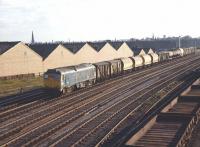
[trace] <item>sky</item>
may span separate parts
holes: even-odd
[[[31,33],[34,32],[35,41],[43,42],[50,41],[83,41],[124,39],[135,38],[142,38],[155,36],[160,37],[164,35],[169,36],[180,36],[189,35],[193,37],[200,37],[200,21],[199,17],[200,11],[200,0],[0,0],[0,41],[18,41],[31,42]]]

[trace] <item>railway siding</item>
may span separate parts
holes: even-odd
[[[131,106],[127,104],[125,105],[123,104],[124,107],[120,107],[121,109],[118,108],[118,110],[123,110],[124,112],[121,111],[119,114],[117,110],[116,112],[108,111],[102,112],[102,116],[106,116],[102,118],[106,121],[104,121],[101,123],[95,118],[99,118],[97,117],[90,120],[92,121],[96,119],[95,123],[91,123],[89,122],[85,124],[84,124],[78,128],[73,132],[70,134],[66,135],[63,139],[52,145],[52,146],[56,145],[57,146],[62,146],[66,145],[68,146],[72,145],[83,146],[93,146],[100,136],[102,137],[103,134],[105,134],[105,132],[109,131],[109,129],[113,127],[113,123],[115,125],[120,119],[124,119],[122,117],[126,116],[128,112],[130,112],[131,109],[128,107]],[[168,82],[176,78],[184,75],[181,71],[185,71],[182,67],[181,70],[175,72],[171,72],[168,76],[163,76],[163,79],[159,82],[161,83],[154,83],[150,89],[150,87],[149,87],[144,90],[151,92],[152,94],[152,87],[155,87],[160,86],[160,88],[164,86],[165,83],[166,85],[166,81]],[[133,104],[132,107],[132,108],[136,108],[139,104],[143,103],[146,99],[145,97],[141,98],[140,96],[140,100],[139,103],[135,102],[129,102],[129,104]],[[108,117],[106,112],[112,112],[113,114]],[[191,66],[186,68],[191,68],[195,69],[196,64],[195,66],[194,64],[192,68]],[[136,96],[135,94],[136,100],[137,100],[138,95]],[[113,110],[115,107],[115,105],[113,105]],[[138,94],[140,95],[144,94],[142,93]],[[165,79],[165,82],[163,81],[162,80]],[[93,129],[90,128],[93,126]],[[103,112],[104,113],[106,114],[103,115]],[[143,114],[145,111],[144,109]],[[98,116],[101,117],[101,115]],[[169,76],[170,76],[170,78],[168,77]],[[113,120],[115,121],[110,121]],[[87,125],[90,124],[89,126]]]
[[[22,125],[14,127],[14,129],[12,132],[10,129],[10,131],[6,133],[8,135],[14,132],[14,131],[18,131],[17,132],[21,129],[25,127],[26,126],[20,123]],[[42,117],[39,117],[38,119],[38,116],[36,120],[41,120]],[[29,121],[25,124],[29,124],[34,121]],[[151,75],[153,75],[156,73],[153,74],[152,72]],[[65,103],[61,102],[59,102],[63,104]],[[59,107],[59,111],[60,109],[62,107]],[[47,115],[46,112],[44,116]],[[134,82],[138,84],[140,83]],[[32,135],[34,134],[32,133],[31,133]],[[148,81],[147,84],[149,83]],[[31,117],[33,116],[32,114]],[[27,120],[26,118],[25,121]],[[13,128],[13,123],[12,126]],[[142,82],[141,80],[140,82]],[[133,84],[132,86],[134,86]],[[122,88],[121,86],[120,88]],[[81,105],[83,105],[82,103]],[[163,72],[164,72],[164,71],[163,70]],[[139,79],[138,80],[139,82]],[[119,87],[119,84],[118,85]],[[129,88],[130,88],[130,87],[129,86]],[[136,88],[137,90],[137,87]],[[122,91],[121,90],[121,92],[122,92]],[[116,94],[117,94],[117,93],[116,92]],[[112,96],[112,95],[111,94],[111,96]],[[118,96],[119,96],[119,95],[118,94]],[[117,97],[117,96],[116,95],[116,97]],[[66,108],[66,105],[65,106]],[[48,108],[48,107],[47,106],[47,108]],[[56,110],[56,109],[55,108],[55,110]],[[62,126],[62,125],[61,124],[61,126]],[[23,127],[20,127],[21,126]],[[19,128],[19,129],[18,130],[18,128]],[[10,132],[10,133],[9,134],[9,132]],[[3,137],[3,136],[2,135],[2,137]],[[5,137],[5,136],[4,135],[4,137]]]
[[[157,115],[152,119],[129,139],[126,143],[126,146],[134,146],[138,147],[143,146],[143,147],[147,146],[149,147],[158,146],[162,147],[166,146],[175,147],[183,147],[187,146],[187,144],[191,136],[191,134],[197,123],[199,122],[200,118],[200,98],[199,100],[200,92],[200,80],[198,79],[195,83],[185,90],[180,96],[175,98],[171,103],[164,108],[161,113]]]
[[[199,65],[199,58],[194,58],[191,60],[187,60],[184,62],[177,62],[175,65],[168,67],[169,65],[164,66],[164,68],[160,65],[158,69],[152,72],[142,72],[142,74],[124,76],[120,79],[116,79],[110,83],[105,83],[95,86],[87,91],[82,90],[78,91],[74,94],[62,97],[59,98],[46,103],[39,102],[31,108],[24,106],[24,108],[30,112],[27,112],[19,107],[17,109],[14,107],[5,111],[1,111],[1,115],[5,118],[10,118],[9,120],[3,121],[4,125],[0,127],[3,130],[0,130],[5,136],[2,135],[1,145],[16,146],[42,146],[59,145],[57,143],[63,139],[66,139],[72,133],[70,138],[72,142],[68,144],[79,145],[92,145],[100,140],[127,115],[138,118],[148,112],[150,106],[152,106],[160,98],[156,96],[151,98],[152,93],[156,92],[154,88],[156,87],[163,88],[165,83],[169,83],[175,78],[185,75],[186,71],[196,69]],[[82,134],[73,133],[83,124],[85,124],[83,128],[78,131],[83,131]],[[164,95],[167,90],[168,86],[165,90],[159,93]],[[176,86],[177,82],[173,82],[170,86]],[[12,111],[16,113],[12,115]],[[105,114],[101,113],[105,110]],[[142,78],[137,78],[138,75]],[[143,109],[136,109],[139,107]],[[158,85],[162,83],[162,86]],[[147,94],[142,97],[143,94]],[[4,122],[10,122],[8,124]],[[74,136],[76,137],[73,141]],[[129,120],[131,117],[128,117]],[[65,147],[67,144],[64,144]],[[86,123],[91,122],[93,123]]]

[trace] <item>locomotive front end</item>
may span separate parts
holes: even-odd
[[[61,89],[61,76],[60,72],[59,72],[55,70],[48,70],[44,75],[44,84],[46,88],[46,89],[56,91],[60,91]]]

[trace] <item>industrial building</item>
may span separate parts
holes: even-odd
[[[0,42],[0,67],[1,71],[0,73],[0,77],[5,77],[19,75],[24,75],[29,74],[40,75],[44,73],[48,69],[67,66],[76,65],[83,63],[94,63],[116,59],[126,57],[136,56],[139,55],[150,54],[155,51],[151,49],[147,49],[136,48],[134,43],[130,42],[118,41],[98,41],[94,42],[70,42],[64,43],[66,42],[54,43],[39,43],[27,44],[20,42]]]
[[[142,55],[146,54],[144,50],[144,49],[141,48],[137,48],[134,43],[135,42],[128,41],[130,42],[126,42],[126,43],[130,49],[134,52],[134,56],[141,55]]]
[[[84,43],[80,49],[79,47],[79,50],[75,53],[75,57],[76,58],[72,59],[73,64],[72,62],[71,65],[75,65],[83,63],[93,63],[97,62],[97,56],[98,54],[96,50],[87,43],[85,43],[85,45]],[[74,46],[77,46],[77,44],[74,44]]]
[[[132,50],[131,51],[131,47],[130,49],[129,47],[124,41],[123,43],[120,47],[117,52],[119,58],[124,57],[129,57],[134,56],[134,52],[136,51]]]
[[[42,58],[39,54],[30,48],[25,44],[21,42],[0,42],[0,77],[10,76],[19,75],[23,75],[30,74],[35,73],[33,74],[39,75],[43,73],[44,72]]]
[[[117,58],[125,57],[129,57],[134,56],[134,54],[133,49],[132,51],[130,47],[129,49],[129,47],[125,42],[121,41],[112,41],[114,42],[109,42],[110,45],[117,50]]]
[[[116,49],[111,46],[108,42],[94,42],[96,43],[91,43],[91,46],[95,48],[98,52],[97,59],[96,61],[98,62],[110,60],[117,58],[117,53]]]

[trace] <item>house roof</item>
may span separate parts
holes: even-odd
[[[97,42],[89,42],[87,43],[97,51],[99,51],[104,47],[107,42],[105,41],[101,41]]]
[[[122,41],[111,41],[109,42],[108,42],[111,46],[117,50],[119,49],[124,42]]]
[[[0,42],[0,55],[4,53],[14,46],[20,42],[21,41],[17,41],[15,42]]]
[[[43,58],[43,60],[47,58],[55,49],[59,44],[55,43],[37,43],[33,44],[28,44],[29,47],[37,53]]]
[[[73,53],[75,53],[79,51],[86,43],[84,42],[69,42],[67,43],[62,43],[63,46],[68,49]]]

